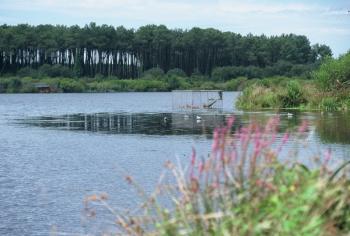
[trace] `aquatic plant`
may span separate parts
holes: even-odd
[[[248,87],[244,89],[242,94],[238,99],[236,104],[238,108],[248,110],[254,109],[271,108],[281,108],[282,106],[281,100],[279,99],[279,95],[275,90],[274,88],[268,88],[264,86],[256,84],[252,84],[254,85]]]
[[[350,232],[350,183],[344,171],[350,162],[346,162],[338,168],[332,170],[327,167],[331,157],[331,151],[326,151],[323,158],[319,159],[317,167],[310,169],[297,161],[287,162],[281,160],[281,152],[284,146],[294,138],[302,139],[308,124],[304,122],[299,128],[296,136],[286,133],[278,139],[279,117],[271,118],[264,127],[257,124],[250,124],[233,132],[234,117],[227,119],[227,126],[216,128],[213,135],[213,142],[210,155],[205,158],[197,156],[195,148],[193,150],[188,168],[183,168],[168,162],[166,166],[174,178],[172,184],[166,185],[161,182],[153,193],[147,194],[130,176],[126,176],[126,181],[135,187],[145,200],[140,207],[139,214],[135,215],[118,212],[108,205],[107,196],[103,195],[95,195],[87,197],[85,201],[87,212],[92,213],[91,202],[100,202],[114,214],[118,230],[117,234],[140,235],[317,235],[339,235]]]
[[[282,95],[280,95],[280,98],[283,102],[283,107],[296,107],[306,102],[306,100],[304,97],[304,93],[301,84],[296,80],[292,80],[288,82],[286,86],[286,92]]]

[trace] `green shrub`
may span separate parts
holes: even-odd
[[[343,100],[342,103],[341,110],[350,110],[350,98],[349,96],[349,98]],[[350,96],[350,93],[349,95]]]
[[[228,80],[225,84],[225,90],[232,91],[238,91],[242,90],[245,86],[246,84],[248,79],[245,77],[237,77],[239,78]]]
[[[154,68],[152,68],[143,72],[142,77],[148,79],[160,78],[164,76],[164,70],[160,69],[162,68],[156,67]]]
[[[282,106],[279,95],[276,91],[271,88],[268,88],[264,86],[258,85],[255,84],[244,89],[242,94],[238,99],[236,104],[238,108],[250,110],[252,109],[273,108],[281,108]]]
[[[82,82],[77,80],[64,78],[65,79],[61,79],[59,82],[58,88],[62,90],[64,92],[69,92],[67,93],[76,92],[81,92],[85,91],[85,86]]]
[[[338,110],[339,106],[337,99],[333,97],[326,97],[322,99],[320,104],[320,108],[323,110],[328,111],[334,111]]]
[[[237,67],[225,66],[227,67],[218,67],[214,68],[212,72],[212,76],[213,80],[218,81],[226,81],[230,79],[234,78],[238,76],[242,76],[243,75],[239,72],[238,71]]]
[[[124,91],[135,91],[139,92],[156,91],[167,91],[167,85],[164,81],[154,80],[148,80],[142,79],[140,80],[124,80],[122,87],[123,87]]]
[[[108,81],[95,81],[87,84],[87,87],[89,91],[98,92],[118,91],[120,90],[117,88],[116,88],[115,84]]]
[[[306,100],[304,97],[303,90],[299,82],[295,80],[293,80],[288,82],[286,87],[286,91],[284,94],[280,94],[280,98],[282,102],[282,106],[285,107],[296,107],[306,102]]]
[[[185,72],[181,69],[177,68],[175,68],[170,70],[167,72],[168,77],[169,76],[174,76],[181,77],[185,77],[187,76]]]
[[[4,78],[0,77],[0,93],[6,93],[8,87],[9,81],[9,79],[8,78]]]
[[[36,77],[38,73],[37,70],[34,69],[28,66],[26,67],[24,67],[17,71],[16,75],[20,77],[25,77],[27,76],[32,77]]]
[[[249,79],[254,78],[261,78],[264,76],[264,72],[261,68],[253,66],[244,67],[240,66],[225,66],[223,67],[217,67],[213,69],[212,73],[212,77],[214,81],[227,81],[231,79],[243,76],[249,78]]]
[[[96,80],[101,81],[106,79],[106,77],[104,75],[97,73],[94,78],[94,80]]]
[[[307,77],[311,71],[315,68],[315,64],[293,64],[287,61],[280,60],[276,63],[270,66],[263,67],[251,66],[231,66],[217,67],[213,69],[211,76],[214,81],[226,81],[242,76],[246,77],[249,79],[257,78],[259,79],[269,77],[289,76],[287,77],[300,76]]]
[[[180,79],[176,76],[172,75],[174,76],[168,76],[166,80],[166,81],[168,84],[168,88],[170,91],[173,90],[179,89],[181,85]]]
[[[292,78],[284,76],[275,76],[271,77],[268,77],[258,81],[261,82],[262,85],[269,87],[276,86],[280,85],[285,86]]]
[[[240,109],[245,109],[278,108],[294,108],[312,110],[316,109],[321,110],[333,111],[338,110],[349,110],[350,106],[350,94],[349,90],[344,90],[344,93],[336,92],[327,92],[327,93],[318,91],[316,87],[313,83],[307,83],[294,80],[287,82],[285,86],[284,83],[276,86],[265,86],[270,83],[262,80],[249,85],[244,89],[236,104]]]
[[[0,91],[8,93],[16,93],[20,92],[21,86],[22,86],[22,82],[19,78],[15,77],[11,77],[9,78],[0,78]]]
[[[24,93],[34,93],[39,91],[34,87],[34,83],[37,81],[31,77],[27,77],[29,76],[21,78],[21,89],[20,87],[19,92]]]
[[[42,77],[46,76],[49,77],[67,77],[71,78],[74,77],[74,72],[69,68],[65,66],[57,64],[55,65],[51,65],[45,64],[40,67],[39,68],[39,75]]]
[[[338,58],[339,59],[326,58],[318,70],[313,73],[313,78],[318,81],[321,88],[326,91],[337,90],[342,89],[346,89],[350,88],[350,51],[348,53]]]
[[[269,68],[271,74],[268,76],[275,75],[286,75],[290,72],[293,67],[293,64],[291,62],[283,60],[279,60],[279,61],[274,64],[274,65]]]
[[[309,77],[309,74],[315,69],[316,65],[314,64],[296,64],[292,66],[289,73],[287,73],[287,76],[300,76]]]
[[[200,83],[200,84],[198,89],[205,90],[221,89],[219,88],[218,87],[218,83],[210,82],[204,82]]]

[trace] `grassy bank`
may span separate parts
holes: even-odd
[[[347,235],[350,231],[350,185],[346,168],[349,162],[345,163],[334,169],[329,169],[328,164],[332,154],[328,151],[323,155],[315,159],[315,168],[310,169],[296,161],[285,163],[281,161],[282,156],[281,151],[288,142],[300,142],[303,138],[307,125],[303,123],[296,134],[285,133],[282,139],[275,139],[279,125],[278,118],[271,119],[264,128],[256,124],[251,124],[238,130],[234,133],[230,132],[234,118],[229,118],[226,127],[215,129],[211,154],[207,157],[198,157],[194,149],[189,165],[186,169],[167,163],[167,167],[171,175],[176,181],[171,184],[162,181],[154,192],[148,195],[134,182],[132,177],[126,175],[126,180],[137,189],[145,201],[135,215],[118,211],[109,206],[107,200],[108,196],[104,194],[90,196],[85,199],[86,212],[94,216],[93,202],[100,202],[115,215],[115,223],[118,228],[116,234],[139,235],[288,235],[314,236]]]
[[[53,92],[63,93],[68,92],[127,92],[170,91],[176,89],[218,89],[228,91],[234,91],[241,90],[248,82],[248,78],[242,77],[224,82],[213,82],[204,77],[193,77],[171,76],[164,75],[159,77],[153,76],[141,77],[143,78],[132,80],[121,80],[115,77],[80,78],[54,77],[42,77],[38,78],[28,77],[0,77],[0,93],[36,93],[40,91],[34,86],[39,83],[50,86]]]
[[[325,110],[329,111],[342,110],[350,110],[350,53],[349,53],[337,59],[333,59],[329,58],[324,61],[320,68],[313,72],[311,80],[293,79],[285,80],[267,79],[252,84],[245,88],[242,95],[237,102],[237,106],[242,109],[248,110],[259,109],[290,109],[313,110]]]
[[[178,68],[172,69],[166,72],[157,67],[146,71],[138,78],[121,79],[115,76],[106,77],[98,73],[95,77],[75,77],[68,68],[60,65],[44,65],[36,69],[25,67],[14,74],[3,75],[0,79],[0,93],[33,93],[40,92],[35,85],[39,83],[50,87],[52,92],[123,92],[138,91],[142,92],[151,91],[170,91],[176,89],[218,89],[228,91],[239,91],[257,81],[264,80],[263,77],[269,75],[275,75],[275,78],[283,80],[290,80],[285,76],[298,75],[306,78],[310,71],[317,66],[318,62],[311,66],[296,66],[296,68],[302,67],[302,70],[296,70],[292,65],[285,62],[277,64],[280,66],[273,68],[258,69],[254,67],[235,67],[231,66],[215,68],[209,77],[198,72],[194,72],[189,76],[182,70]]]

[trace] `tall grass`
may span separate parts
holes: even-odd
[[[345,170],[349,162],[334,170],[328,169],[328,163],[331,157],[331,152],[326,152],[316,168],[310,169],[295,161],[287,163],[279,159],[281,151],[287,142],[292,142],[290,133],[285,133],[282,138],[277,138],[277,132],[279,128],[279,118],[273,118],[263,127],[257,124],[250,124],[232,133],[233,117],[227,119],[227,126],[215,129],[213,136],[213,142],[210,155],[206,158],[199,158],[194,148],[188,168],[179,167],[169,162],[166,166],[176,181],[169,185],[160,184],[152,194],[146,194],[141,187],[136,184],[130,176],[126,177],[127,181],[138,189],[145,200],[140,207],[140,213],[136,215],[131,215],[115,211],[108,205],[106,196],[92,195],[85,200],[86,206],[90,212],[91,202],[101,202],[115,215],[115,222],[118,230],[115,234],[142,235],[314,235],[344,235],[350,231],[350,186]],[[299,129],[297,137],[301,138],[307,126],[305,122]]]
[[[259,109],[264,108],[277,109],[281,108],[285,109],[294,108],[310,110],[336,111],[339,110],[350,110],[350,52],[341,56],[337,59],[328,58],[324,60],[319,69],[315,70],[311,75],[312,80],[301,80],[281,79],[277,77],[275,79],[267,78],[245,88],[242,95],[237,102],[238,107],[245,109]]]

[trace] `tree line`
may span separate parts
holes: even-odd
[[[255,36],[251,34],[243,35],[231,32],[223,32],[212,28],[204,29],[196,27],[188,30],[176,29],[169,29],[163,25],[147,25],[136,29],[128,29],[122,26],[116,27],[108,25],[98,25],[91,23],[84,26],[42,25],[34,26],[26,24],[21,24],[13,26],[7,25],[0,25],[0,75],[9,74],[15,74],[19,71],[25,69],[37,70],[41,68],[48,69],[55,67],[63,68],[72,75],[79,77],[93,77],[97,75],[110,76],[116,76],[120,78],[138,78],[146,71],[153,68],[159,68],[166,72],[175,68],[181,69],[188,75],[195,73],[206,75],[211,75],[214,68],[265,68],[286,63],[293,65],[310,65],[327,56],[333,55],[329,46],[316,44],[312,46],[306,36],[291,34],[283,34],[279,36]]]

